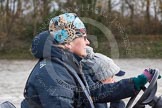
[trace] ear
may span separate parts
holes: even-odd
[[[65,43],[65,48],[71,50],[72,46],[71,43],[67,43],[66,45]]]

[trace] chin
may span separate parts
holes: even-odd
[[[82,57],[86,57],[87,55],[87,53],[82,53]]]
[[[86,57],[87,55],[86,51],[81,51],[83,52],[79,51],[81,52],[76,52],[75,54],[81,57]]]
[[[83,53],[79,53],[81,54],[76,54],[81,57],[86,57],[87,54]]]

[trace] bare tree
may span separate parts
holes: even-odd
[[[126,5],[125,7],[125,1],[123,0],[120,1],[121,7],[120,5],[121,15],[122,19],[124,16],[125,9]]]
[[[120,1],[116,2],[118,1],[112,0],[108,0],[108,13],[110,13],[110,15],[113,9],[114,8],[120,4]]]
[[[39,5],[37,1],[35,0],[33,0],[33,5],[34,9],[33,14],[33,27],[34,27],[33,31],[33,35],[35,35],[37,30],[37,19],[38,15],[37,17],[38,13],[38,5]]]
[[[134,1],[130,0],[125,0],[125,2],[128,6],[130,10],[130,14],[131,13],[130,18],[131,22],[133,22],[134,14],[134,10],[135,12],[134,8],[134,4],[135,6]]]
[[[158,11],[158,7],[157,0],[154,0],[153,2],[154,14],[154,19],[157,20],[157,16],[158,12],[156,11]]]
[[[108,13],[111,13],[112,11],[112,1],[110,0],[108,0]]]
[[[49,6],[51,5],[49,5],[51,2],[51,0],[42,0],[42,4],[43,10],[42,11],[43,19],[44,19],[48,16],[50,7]]]
[[[147,23],[150,23],[150,0],[146,0],[146,19]]]
[[[4,11],[4,5],[3,7],[4,0],[0,0],[0,13],[3,13]]]
[[[159,4],[159,12],[161,16],[161,21],[162,19],[162,0],[158,0]]]
[[[16,17],[18,18],[19,17],[22,15],[22,0],[17,0],[17,5]],[[16,1],[16,0],[13,0],[15,1]]]

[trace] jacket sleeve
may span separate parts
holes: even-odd
[[[124,79],[120,81],[114,83],[108,84],[103,84],[99,82],[95,83],[93,81],[89,81],[91,80],[91,78],[86,79],[88,80],[88,82],[91,82],[90,86],[90,90],[92,97],[93,101],[96,102],[104,103],[105,102],[111,102],[113,101],[122,99],[134,96],[136,95],[138,91],[135,90],[133,81],[130,77],[130,79]]]

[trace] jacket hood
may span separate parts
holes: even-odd
[[[51,36],[50,36],[48,31],[43,31],[45,32],[42,32],[36,36],[34,38],[32,42],[32,45],[31,50],[34,57],[41,59],[41,58],[45,58],[50,56],[49,50],[51,49],[52,41]]]

